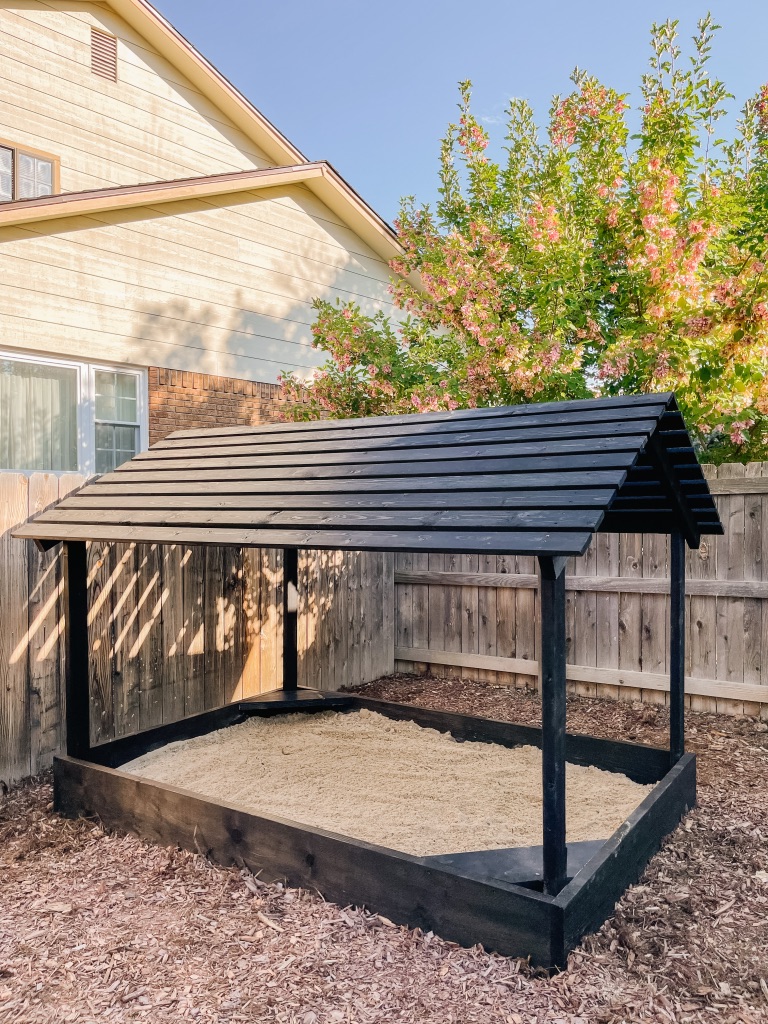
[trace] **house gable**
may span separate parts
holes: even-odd
[[[73,3],[68,0],[0,0],[0,54],[4,68],[3,94],[0,98],[0,138],[58,155],[61,162],[61,189],[66,192],[301,162],[304,158],[150,7],[139,0],[117,0],[113,3]],[[117,82],[93,73],[91,66],[91,32],[94,28],[117,38]]]

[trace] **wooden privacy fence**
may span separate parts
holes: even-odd
[[[279,687],[282,682],[282,550],[93,543],[88,546],[91,739],[96,744]],[[47,768],[63,744],[64,701],[63,585],[60,548],[41,555],[33,543],[12,539],[9,530],[84,482],[80,476],[0,474],[0,780],[10,782]],[[393,559],[382,554],[301,553],[299,561],[299,684],[335,688],[378,677],[393,670]]]
[[[114,544],[90,546],[92,740],[109,739],[279,686],[281,678],[282,552],[229,548],[209,549]],[[392,671],[394,654],[400,671],[435,671],[515,685],[536,685],[536,569],[532,558],[431,555],[383,555],[330,552],[301,556],[299,576],[299,683],[326,688],[358,683]],[[687,553],[687,689],[693,709],[768,714],[768,557],[768,463],[706,467],[726,531],[723,537],[703,539],[701,550]],[[47,767],[62,744],[63,704],[62,580],[59,551],[40,554],[33,544],[10,539],[10,529],[83,482],[78,476],[0,474],[0,780],[12,781]],[[664,701],[668,683],[668,556],[666,538],[649,535],[598,535],[586,555],[570,563],[568,586],[569,679],[584,694]]]
[[[723,537],[704,537],[700,550],[687,552],[686,687],[691,708],[768,716],[768,462],[704,467],[726,531]],[[534,558],[408,554],[396,556],[396,668],[401,671],[431,671],[520,686],[535,685],[538,671],[536,629],[537,603]],[[669,572],[667,538],[658,535],[598,534],[584,556],[569,561],[567,582],[568,676],[575,690],[583,694],[665,702],[669,668],[668,604]]]

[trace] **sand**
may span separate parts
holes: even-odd
[[[122,770],[258,813],[277,816],[418,856],[541,844],[541,755],[535,747],[506,748],[492,743],[458,742],[446,734],[364,710],[350,714],[330,712],[249,718],[246,722],[191,740],[170,744],[128,763]],[[567,840],[607,839],[653,788],[632,782],[623,775],[569,764],[567,768]]]

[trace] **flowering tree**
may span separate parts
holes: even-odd
[[[638,133],[630,137],[627,98],[577,68],[570,95],[553,100],[545,139],[539,137],[530,107],[520,99],[510,102],[504,162],[488,159],[489,135],[470,109],[470,82],[462,83],[459,124],[450,125],[441,147],[439,200],[434,210],[405,199],[396,225],[404,253],[392,263],[394,300],[401,316],[367,315],[356,305],[316,301],[315,344],[328,355],[324,366],[307,382],[286,374],[283,383],[300,416],[352,416],[675,390],[697,444],[709,460],[765,458],[768,431],[768,85],[744,106],[733,142],[717,138],[717,126],[729,96],[722,82],[710,77],[707,65],[715,26],[709,16],[699,23],[691,57],[682,62],[675,21],[653,26],[651,69],[642,79]]]

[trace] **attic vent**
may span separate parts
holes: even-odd
[[[117,81],[117,39],[113,36],[96,29],[92,28],[91,33],[91,64],[93,73],[113,81]]]

